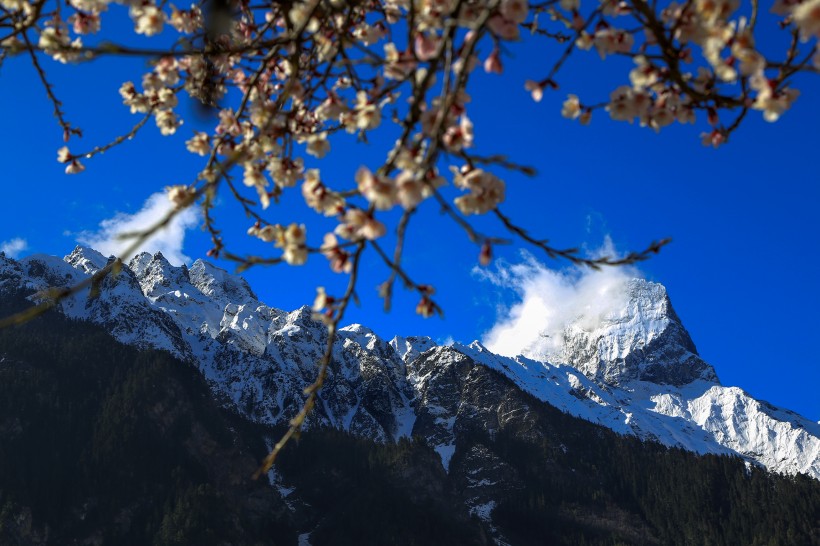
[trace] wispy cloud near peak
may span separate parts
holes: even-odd
[[[23,252],[28,249],[28,243],[26,239],[17,237],[0,243],[0,251],[4,253],[11,258],[16,258]]]
[[[496,322],[483,337],[482,343],[493,352],[508,356],[522,354],[539,359],[545,359],[561,350],[563,331],[568,324],[575,322],[587,329],[593,329],[609,314],[624,306],[628,298],[626,285],[629,280],[643,275],[634,267],[609,267],[598,271],[574,266],[559,270],[551,270],[528,253],[522,253],[522,262],[515,264],[499,262],[493,270],[476,272],[481,277],[502,289],[514,292],[514,304],[498,309]],[[603,246],[589,255],[595,256],[616,254],[612,241],[607,237]]]
[[[164,192],[158,192],[151,195],[140,210],[132,214],[119,212],[114,216],[101,222],[97,231],[81,233],[77,238],[80,243],[90,246],[105,255],[113,255],[128,258],[120,255],[132,244],[132,239],[120,239],[121,234],[143,230],[157,223],[170,211],[172,205]],[[183,252],[186,231],[198,223],[200,217],[196,208],[189,208],[179,213],[168,226],[164,227],[144,242],[137,251],[155,252],[159,250],[172,265],[179,265],[190,260]]]

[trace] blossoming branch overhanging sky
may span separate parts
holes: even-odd
[[[739,385],[757,397],[820,420],[820,360],[816,348],[816,310],[820,305],[820,259],[815,252],[820,225],[817,155],[820,114],[820,78],[806,76],[796,81],[802,97],[776,124],[764,122],[759,112],[751,112],[728,146],[715,150],[703,147],[698,136],[708,125],[666,127],[660,132],[609,120],[605,112],[596,111],[588,128],[560,117],[560,107],[567,93],[578,93],[586,103],[600,103],[616,87],[627,82],[628,60],[599,61],[595,52],[578,52],[557,79],[562,88],[534,104],[522,85],[527,78],[541,79],[557,50],[545,44],[532,49],[527,42],[509,45],[502,77],[475,73],[468,113],[475,124],[477,148],[481,153],[499,153],[539,169],[535,179],[498,171],[508,184],[505,208],[534,233],[558,246],[600,247],[608,234],[619,251],[642,248],[653,239],[671,236],[675,242],[635,272],[667,286],[675,308],[705,359],[715,366],[724,384]],[[195,129],[211,128],[216,122],[195,111],[180,109],[186,122],[174,137],[161,137],[152,122],[133,140],[87,162],[85,173],[67,177],[54,158],[63,141],[49,102],[26,56],[8,59],[0,69],[0,104],[4,198],[0,204],[0,245],[22,255],[36,252],[64,255],[79,241],[101,241],[114,218],[153,213],[151,196],[169,184],[190,183],[201,160],[185,151],[184,142]],[[397,286],[393,310],[384,315],[375,288],[389,273],[373,255],[365,262],[358,292],[362,306],[350,308],[346,322],[362,322],[382,336],[424,334],[440,341],[481,339],[538,285],[521,278],[505,287],[474,273],[478,249],[429,202],[411,221],[404,265],[416,280],[436,286],[435,300],[444,308],[445,318],[422,319],[413,312],[418,297]],[[144,60],[116,58],[68,67],[43,60],[69,120],[83,128],[85,137],[71,143],[72,152],[89,149],[121,134],[138,121],[121,102],[117,89],[124,80],[138,80],[146,68]],[[317,284],[339,294],[346,279],[331,273],[323,257],[313,255],[306,266],[253,269],[245,274],[262,300],[278,308],[291,309],[312,302]],[[367,146],[333,139],[331,154],[319,163],[308,157],[306,165],[321,167],[324,179],[352,178],[359,165],[378,165],[393,139],[376,130]],[[216,218],[238,252],[263,253],[268,247],[243,235],[250,223],[228,196],[224,197]],[[182,259],[203,257],[211,244],[194,219],[193,228],[162,241]],[[297,220],[304,209],[297,189],[269,216],[280,224]],[[494,248],[503,268],[525,262],[517,245]],[[788,38],[775,30],[761,38],[765,53],[782,50]],[[309,244],[318,245],[332,221],[308,232]],[[476,219],[481,230],[502,234],[492,219]],[[567,267],[531,251],[550,268]]]

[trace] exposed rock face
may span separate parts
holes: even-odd
[[[659,284],[633,278],[626,285],[627,296],[626,305],[603,317],[591,326],[585,325],[583,318],[567,325],[563,332],[562,349],[549,360],[555,363],[565,363],[576,367],[588,377],[602,384],[617,385],[636,380],[681,386],[698,379],[717,382],[717,376],[713,368],[699,357],[694,344],[673,309],[665,288]]]
[[[738,388],[721,386],[713,368],[699,357],[694,344],[677,316],[662,285],[636,279],[626,283],[625,306],[592,323],[581,318],[565,327],[559,349],[548,355],[534,353],[513,358],[495,355],[480,344],[439,346],[426,337],[396,337],[388,343],[361,324],[341,328],[334,349],[334,357],[320,402],[309,420],[309,426],[333,427],[385,442],[409,436],[422,436],[439,454],[446,469],[461,475],[472,512],[489,515],[492,487],[480,476],[495,463],[471,447],[469,452],[459,452],[459,431],[482,430],[491,436],[505,429],[530,439],[544,433],[531,419],[531,400],[543,401],[571,414],[627,434],[702,453],[735,454],[779,472],[806,473],[820,480],[820,424],[755,400]],[[135,256],[117,277],[106,277],[99,296],[89,300],[86,294],[60,304],[66,316],[102,324],[119,340],[135,346],[161,348],[196,365],[217,396],[252,421],[267,425],[285,424],[300,409],[304,387],[311,383],[327,342],[326,329],[312,318],[308,307],[287,312],[262,304],[244,280],[198,259],[190,268],[171,266],[161,254]],[[29,293],[82,280],[106,264],[104,256],[79,246],[63,260],[37,255],[17,261],[0,256],[0,290],[20,290]],[[503,487],[516,482],[511,476]]]
[[[86,301],[84,295],[63,304],[63,311],[70,316],[102,323],[121,341],[169,350],[174,355],[196,364],[219,395],[231,401],[240,412],[255,421],[269,425],[285,423],[300,409],[304,387],[314,380],[317,363],[325,349],[327,334],[323,325],[313,320],[308,306],[288,313],[260,303],[245,280],[198,259],[190,268],[173,266],[160,254],[143,253],[133,258],[118,276],[105,278],[100,297],[89,301],[93,308],[77,306]],[[331,367],[320,405],[310,419],[310,425],[332,426],[384,441],[391,441],[410,434],[413,420],[412,391],[404,376],[404,363],[389,345],[363,326],[350,326],[340,330]],[[78,247],[62,263],[54,258],[34,257],[34,261],[49,261],[42,274],[32,273],[37,287],[77,281],[104,266],[107,260],[94,250]],[[110,313],[104,309],[116,309],[117,324],[109,324]]]

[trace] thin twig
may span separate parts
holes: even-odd
[[[27,47],[27,51],[31,57],[32,63],[44,87],[50,101],[52,102],[54,115],[57,119],[59,124],[63,130],[63,137],[64,141],[68,141],[69,137],[73,134],[78,136],[82,136],[82,132],[78,129],[73,127],[65,118],[62,108],[62,103],[55,95],[52,84],[48,81],[44,70],[40,64],[33,46],[26,33],[22,33],[21,35]]]
[[[393,256],[391,272],[387,280],[382,286],[383,288],[384,308],[385,312],[389,312],[391,307],[393,285],[397,274],[400,272],[400,266],[407,225],[411,216],[415,211],[415,209],[411,209],[404,212],[397,227],[396,233],[397,239]],[[381,249],[374,243],[375,248],[380,251]],[[409,279],[403,276],[406,284]]]
[[[338,326],[344,315],[346,309],[355,292],[355,288],[358,277],[358,271],[361,254],[364,247],[364,242],[360,242],[352,258],[352,268],[345,294],[340,300],[332,321],[328,326],[328,338],[324,354],[319,364],[319,370],[316,380],[304,390],[307,397],[301,409],[295,417],[290,421],[289,428],[271,450],[253,476],[254,481],[270,470],[279,454],[289,441],[301,431],[307,417],[312,410],[318,398],[318,394],[323,385],[327,375],[327,371],[332,359],[333,352]]]
[[[560,249],[550,246],[547,240],[534,239],[526,230],[512,223],[512,221],[497,208],[493,212],[508,230],[527,242],[541,249],[552,259],[563,258],[577,265],[583,265],[596,270],[603,266],[612,266],[629,265],[646,260],[660,251],[662,247],[671,242],[671,238],[666,238],[652,243],[645,249],[639,252],[631,252],[621,258],[610,256],[604,256],[597,258],[587,258],[579,256],[580,250],[576,248]]]

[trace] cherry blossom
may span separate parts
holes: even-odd
[[[805,42],[812,38],[820,38],[820,0],[805,0],[795,7],[792,14],[796,25],[800,32],[802,38]]]
[[[425,294],[421,299],[417,305],[416,309],[416,313],[420,315],[426,319],[434,315],[435,309],[433,302]]]
[[[316,135],[311,135],[308,139],[307,153],[319,159],[323,158],[330,150],[330,144],[327,138],[327,133],[321,133]]]
[[[350,273],[353,265],[350,254],[339,246],[339,242],[335,235],[331,233],[327,233],[324,237],[323,243],[321,247],[322,254],[329,260],[331,270],[337,273]]]
[[[68,147],[64,146],[58,150],[58,162],[66,164],[65,173],[68,174],[77,174],[83,171],[86,168],[80,163],[78,159],[70,154]]]
[[[525,89],[531,93],[532,98],[535,102],[539,102],[543,99],[544,86],[542,83],[536,82],[532,80],[527,80],[525,83]]]
[[[372,173],[367,167],[362,166],[357,172],[355,178],[360,193],[378,210],[388,210],[394,206],[397,200],[397,191],[395,182],[389,178]]]
[[[302,185],[302,193],[305,200],[308,205],[317,212],[321,213],[326,216],[334,216],[339,214],[344,211],[345,203],[344,199],[334,192],[330,190],[321,182],[318,169],[310,169],[305,174],[305,179]]]
[[[564,103],[562,108],[561,115],[566,118],[571,119],[576,119],[581,116],[582,111],[581,109],[581,105],[577,96],[577,95],[570,94]]]
[[[591,41],[602,59],[604,59],[609,55],[620,53],[628,53],[632,48],[634,41],[633,36],[628,32],[610,27],[606,27],[596,32]]]
[[[773,89],[771,82],[767,81],[761,81],[757,86],[758,94],[752,107],[756,110],[763,111],[763,117],[766,121],[771,122],[777,121],[782,114],[788,110],[799,95],[799,91],[791,88]]]
[[[147,36],[152,36],[161,32],[165,21],[165,15],[156,5],[144,5],[132,6],[131,11],[131,16],[135,21],[135,32],[138,34],[143,34]]]
[[[505,200],[505,184],[496,176],[481,169],[472,169],[465,172],[456,172],[454,178],[454,185],[459,188],[469,190],[469,194],[461,196],[455,199],[455,204],[463,214],[484,214]]]
[[[196,197],[196,192],[193,188],[183,185],[175,185],[173,186],[166,187],[166,191],[169,199],[176,208],[184,208],[190,205]]]
[[[180,33],[191,34],[203,26],[203,17],[199,6],[192,4],[189,10],[179,10],[172,3],[169,24]]]
[[[357,240],[361,239],[374,240],[384,236],[386,232],[386,228],[384,224],[374,218],[372,214],[357,208],[350,208],[343,214],[341,219],[342,223],[336,229],[335,234],[345,239],[352,240]]]
[[[192,138],[186,141],[186,148],[192,153],[202,156],[206,156],[210,151],[210,138],[208,134],[203,132],[196,132]]]
[[[494,49],[492,53],[488,56],[483,65],[484,70],[488,73],[501,74],[503,73],[503,65],[498,50]]]
[[[182,122],[173,111],[163,109],[156,111],[155,116],[154,115],[156,124],[163,136],[173,135]]]
[[[488,26],[491,32],[500,39],[510,41],[519,39],[520,31],[518,24],[500,15],[497,15],[490,18],[488,22]]]
[[[502,0],[499,8],[502,16],[507,20],[513,23],[522,23],[527,19],[529,11],[528,0]]]
[[[69,0],[59,9],[38,10],[27,0],[0,0],[6,19],[0,18],[0,46],[5,54],[18,55],[28,49],[62,63],[76,63],[118,53],[147,56],[146,69],[118,88],[124,107],[144,119],[115,142],[76,155],[63,146],[57,156],[69,175],[84,171],[86,159],[134,137],[149,120],[166,137],[177,137],[189,103],[200,103],[213,112],[214,124],[181,137],[187,150],[202,160],[201,170],[189,180],[173,181],[166,191],[175,207],[202,205],[215,253],[234,259],[213,220],[218,196],[230,192],[255,222],[248,234],[282,250],[280,261],[299,266],[312,251],[325,255],[333,272],[354,274],[358,253],[391,234],[400,257],[406,223],[413,212],[433,201],[480,248],[479,263],[490,261],[497,236],[478,232],[471,222],[473,215],[492,214],[500,218],[508,189],[501,177],[505,168],[527,171],[511,159],[491,154],[492,138],[483,142],[480,156],[470,102],[475,69],[507,77],[506,65],[515,61],[506,42],[519,41],[535,48],[543,41],[558,43],[558,50],[545,48],[546,66],[526,66],[523,86],[534,102],[562,105],[552,116],[591,124],[595,109],[609,113],[598,122],[623,121],[658,132],[674,123],[702,125],[701,139],[707,146],[725,146],[750,110],[772,123],[792,109],[799,94],[799,78],[820,66],[820,0],[777,0],[772,9],[787,37],[780,53],[768,58],[757,47],[758,6],[742,0],[695,0],[657,5],[640,0],[530,2],[526,0],[386,0],[378,4],[309,0],[255,6],[240,4],[234,13],[209,18],[202,4],[180,5],[131,0],[124,2],[138,39],[152,41],[144,51],[107,33],[106,19],[119,8],[109,0]],[[604,62],[621,56],[633,64],[582,103],[571,87],[560,104],[546,97],[571,83],[563,79],[563,66],[586,61],[583,52],[594,48]],[[396,140],[382,161],[360,166],[355,172],[322,173],[320,165],[345,137],[368,146],[385,134]],[[283,226],[264,217],[292,191],[300,191],[305,205],[319,217],[333,218],[335,229],[309,248],[306,234],[313,218]],[[66,121],[51,86],[47,87],[66,141],[80,133]],[[407,273],[384,252],[391,278]],[[427,317],[435,306],[424,291],[419,311]],[[508,220],[501,227],[519,237],[526,232]],[[437,172],[449,168],[453,175],[451,187]],[[389,300],[391,282],[382,291]]]

